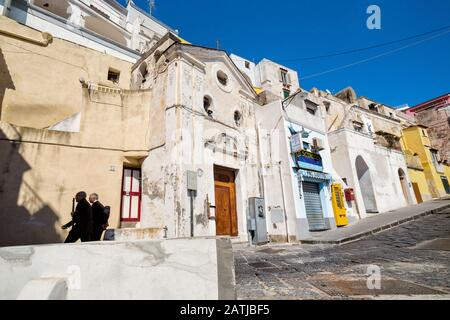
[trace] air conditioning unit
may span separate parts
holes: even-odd
[[[315,137],[314,139],[313,137],[313,145],[314,149],[316,149],[318,151],[324,150],[325,148],[324,142],[323,139]]]

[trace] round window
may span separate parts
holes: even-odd
[[[217,73],[217,78],[220,84],[221,84],[226,87],[228,84],[228,78],[227,74],[226,74],[222,71],[220,69]]]

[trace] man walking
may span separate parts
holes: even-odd
[[[91,240],[92,226],[93,228],[92,219],[92,211],[91,207],[89,203],[86,199],[87,195],[86,192],[82,191],[76,194],[75,199],[77,203],[75,211],[72,214],[72,221],[62,227],[62,229],[66,229],[72,227],[64,243],[73,243],[81,239],[82,242],[86,242]]]
[[[105,212],[105,207],[100,203],[98,194],[92,193],[89,197],[89,201],[92,207],[93,221],[93,226],[92,241],[100,241],[103,231],[107,229],[108,223]]]

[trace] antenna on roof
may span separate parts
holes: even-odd
[[[149,3],[149,11],[150,15],[153,15],[154,9],[155,11],[155,0],[147,0]]]

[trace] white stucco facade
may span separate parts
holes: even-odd
[[[415,203],[414,195],[409,177],[406,175],[408,190],[407,197],[404,196],[399,176],[399,170],[408,173],[407,168],[403,153],[398,151],[379,146],[373,143],[373,139],[368,135],[356,132],[346,129],[340,129],[329,134],[330,147],[333,150],[332,155],[334,168],[348,183],[349,187],[354,188],[356,197],[356,205],[361,218],[365,218],[368,213],[381,213],[400,208]],[[368,171],[364,172],[363,166],[364,162],[367,166]]]
[[[217,166],[226,168],[235,172],[235,195],[238,231],[235,241],[248,241],[247,222],[248,198],[253,197],[261,197],[260,184],[258,173],[258,144],[255,127],[255,103],[256,95],[251,86],[223,51],[173,43],[168,47],[162,43],[160,48],[163,52],[161,56],[151,54],[139,64],[145,63],[149,70],[158,70],[156,77],[148,76],[145,82],[134,85],[153,90],[158,106],[151,111],[160,114],[158,123],[152,123],[152,144],[156,146],[142,164],[142,174],[143,188],[141,221],[136,227],[162,229],[166,228],[169,237],[184,237],[190,235],[191,212],[191,199],[187,187],[187,174],[192,171],[197,178],[197,190],[193,199],[192,206],[194,221],[194,236],[216,236],[215,208],[219,205],[215,202],[215,184],[214,171]],[[136,66],[133,76],[134,81],[143,81],[139,66]],[[226,75],[226,84],[221,83],[218,78],[218,73]],[[205,98],[210,102],[210,115],[205,109]],[[240,121],[235,120],[238,112]]]
[[[266,96],[267,102],[271,102],[280,99],[284,99],[298,91],[300,88],[299,80],[297,71],[267,59],[263,59],[257,64],[253,63],[246,59],[233,54],[230,57],[239,69],[252,81],[252,85],[264,91]]]

